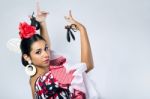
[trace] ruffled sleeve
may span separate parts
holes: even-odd
[[[73,70],[73,69],[68,72],[65,66],[64,65],[66,62],[66,58],[65,57],[61,55],[56,53],[57,52],[51,51],[51,57],[49,69],[52,73],[55,79],[56,78],[57,79],[59,83],[63,85],[63,84],[67,84],[70,85],[72,81],[73,77],[74,78],[73,74],[75,70]]]
[[[95,99],[99,99],[99,96],[94,86],[90,80],[87,76],[86,72],[85,72],[87,69],[87,67],[85,63],[81,63],[73,64],[68,63],[67,58],[65,56],[55,53],[57,52],[52,51],[51,55],[50,68],[51,71],[54,76],[58,81],[59,82],[63,84],[68,84],[70,85],[69,89],[70,91],[76,99],[85,99],[84,97],[86,97],[86,99]]]

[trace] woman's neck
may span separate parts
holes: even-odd
[[[47,67],[38,67],[37,65],[36,69],[37,69],[36,75],[40,76],[43,75],[49,71],[49,68]]]

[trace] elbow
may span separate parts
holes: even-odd
[[[87,73],[93,69],[94,69],[94,64],[90,64],[88,65],[87,63],[87,68],[86,73]]]
[[[88,59],[90,58],[80,61],[85,63],[87,68],[86,73],[87,73],[93,69],[94,68],[94,64],[93,59]]]

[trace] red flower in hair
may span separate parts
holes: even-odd
[[[19,34],[21,39],[25,38],[29,38],[33,36],[35,34],[36,30],[37,29],[33,26],[29,25],[25,22],[21,23],[19,25]]]

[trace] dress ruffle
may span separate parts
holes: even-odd
[[[85,63],[82,63],[71,65],[68,64],[66,57],[60,55],[55,53],[56,52],[51,52],[51,58],[50,63],[49,72],[42,76],[37,79],[35,89],[36,87],[36,93],[39,93],[35,95],[38,97],[39,95],[43,98],[35,98],[38,99],[52,99],[50,98],[44,98],[49,96],[49,92],[46,93],[46,91],[51,91],[49,90],[48,90],[40,91],[43,90],[42,84],[44,83],[47,86],[51,86],[52,83],[54,83],[54,87],[56,87],[62,89],[62,94],[64,95],[62,99],[99,99],[98,93],[97,92],[94,88],[94,87],[88,78],[85,72],[87,69],[87,67]],[[53,79],[53,82],[50,80]],[[68,98],[64,97],[67,96],[68,96]],[[56,97],[58,96],[57,94]],[[53,98],[56,99],[58,98]]]

